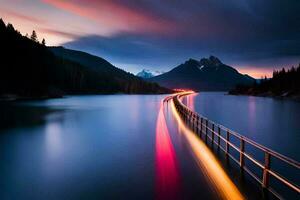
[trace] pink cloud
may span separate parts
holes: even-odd
[[[128,32],[143,33],[172,33],[176,26],[171,22],[166,20],[142,11],[131,8],[124,5],[119,4],[111,0],[103,0],[99,1],[95,0],[71,0],[67,1],[61,0],[42,0],[43,2],[51,5],[58,8],[72,13],[85,18],[92,20],[96,22],[105,29],[110,29],[111,33],[116,33],[124,31]]]
[[[5,10],[0,8],[0,12],[10,17],[20,19],[18,20],[26,21],[37,24],[44,24],[45,22],[46,21],[30,16],[19,13],[9,10]]]
[[[72,39],[80,37],[80,35],[72,33],[61,31],[51,29],[45,28],[40,28],[39,31],[42,31],[40,32],[45,33],[49,35],[49,34],[52,35],[58,36],[66,38],[68,38]]]

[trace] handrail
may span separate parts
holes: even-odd
[[[274,177],[280,182],[284,184],[294,191],[300,194],[300,187],[277,172],[271,169],[271,157],[277,158],[290,166],[300,169],[300,163],[266,147],[225,127],[224,126],[214,122],[191,110],[179,100],[182,97],[191,94],[191,92],[183,92],[172,96],[165,101],[173,100],[175,107],[179,113],[186,121],[196,133],[200,133],[200,139],[202,134],[206,135],[205,136],[205,141],[208,138],[222,150],[224,151],[227,156],[235,161],[243,169],[252,177],[261,184],[264,188],[268,190],[276,196],[281,199],[282,198],[274,189],[270,187],[269,182],[270,176]],[[265,155],[264,159],[264,163],[262,163],[249,154],[245,152],[245,144],[249,144],[257,149],[261,150]],[[261,169],[263,170],[263,174],[262,178],[257,177],[250,169],[245,166],[244,160],[246,157],[249,160]],[[235,158],[229,151],[229,147],[230,147],[237,151],[240,155],[239,160]],[[230,141],[230,136],[233,136],[240,140],[240,146],[237,146]],[[221,131],[226,132],[226,138],[221,135]],[[221,145],[220,140],[224,142],[226,146],[224,147]],[[215,142],[215,136],[219,140]],[[212,128],[209,127],[209,123],[211,124]],[[211,136],[207,135],[210,131]],[[215,127],[218,131],[216,132]]]

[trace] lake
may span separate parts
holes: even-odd
[[[162,106],[162,100],[166,95],[97,95],[93,96],[71,96],[66,98],[37,101],[29,101],[5,103],[0,103],[1,114],[0,135],[0,199],[167,199],[193,199],[197,198],[210,199],[219,199],[218,188],[214,186],[208,176],[215,176],[216,172],[209,170],[201,156],[195,153],[195,149],[202,145],[202,152],[214,159],[209,149],[206,149],[199,139],[195,145],[193,136],[188,134],[174,115],[171,105]],[[206,116],[232,129],[243,133],[252,139],[299,160],[296,146],[299,142],[299,113],[300,105],[294,102],[252,97],[225,96],[221,93],[201,93],[194,97],[194,109]],[[229,174],[228,182],[233,182],[242,195],[252,199],[264,199],[260,188],[250,181],[245,186],[235,167],[229,167],[221,161],[219,172],[223,175],[223,171]],[[287,149],[280,149],[281,144]]]
[[[193,108],[192,109],[211,120],[216,122],[253,140],[269,148],[298,161],[300,160],[300,102],[265,97],[241,96],[228,95],[223,92],[203,92],[188,98],[192,99]]]

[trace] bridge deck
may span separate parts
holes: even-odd
[[[181,184],[186,185],[181,188],[184,195],[188,196],[188,199],[202,198],[205,199],[218,199],[222,198],[227,199],[241,199],[245,198],[250,199],[263,199],[270,195],[263,193],[256,183],[252,181],[246,181],[245,179],[247,175],[240,174],[240,169],[230,165],[227,161],[225,157],[219,154],[217,149],[214,150],[207,147],[206,144],[195,136],[179,117],[171,103],[167,103],[164,107],[165,118],[172,144],[176,153],[176,159],[179,167],[178,173],[180,173],[181,180]]]
[[[219,124],[215,123],[193,111],[194,109],[188,107],[182,103],[180,99],[188,95],[194,95],[194,92],[183,92],[170,98],[165,99],[165,102],[171,102],[175,114],[179,119],[185,128],[194,140],[199,139],[199,140],[204,139],[206,146],[215,147],[219,150],[223,151],[225,156],[226,160],[231,160],[240,167],[241,173],[245,172],[260,184],[264,190],[269,192],[277,198],[298,198],[300,195],[300,187],[295,183],[291,177],[284,176],[286,170],[279,172],[277,168],[271,167],[271,159],[277,161],[277,166],[279,161],[281,165],[291,168],[293,173],[299,173],[300,163],[253,141]],[[257,154],[262,152],[264,155],[264,161],[262,162],[257,159]],[[262,175],[257,174],[258,169],[253,169],[253,165],[257,167],[261,170]],[[249,146],[257,151],[253,155],[253,150],[248,150]],[[199,153],[200,150],[195,150],[195,153],[203,156],[203,153]],[[212,180],[215,173],[210,173]],[[274,178],[272,184],[270,182],[270,178]],[[214,181],[215,185],[217,185],[218,181]],[[247,151],[245,150],[245,146],[247,146]],[[248,161],[246,165],[245,159]],[[274,179],[277,181],[274,184]],[[223,194],[226,195],[230,196],[230,194]],[[193,107],[195,105],[188,105]],[[197,145],[199,146],[201,142]]]

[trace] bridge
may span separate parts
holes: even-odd
[[[300,194],[299,179],[300,163],[266,147],[246,137],[210,120],[203,116],[193,111],[185,105],[183,104],[182,99],[188,95],[194,94],[194,91],[182,91],[167,97],[164,100],[165,103],[171,103],[174,107],[178,115],[193,134],[195,136],[204,141],[207,146],[215,148],[224,152],[226,159],[235,162],[242,172],[245,172],[257,182],[262,187],[263,191],[269,192],[279,199],[288,199],[293,198],[300,199]],[[293,176],[295,172],[298,176],[294,177]],[[263,160],[259,158],[263,156]],[[289,170],[289,174],[285,172]],[[232,191],[229,195],[233,195]]]

